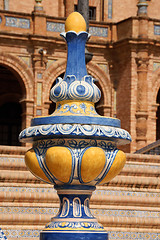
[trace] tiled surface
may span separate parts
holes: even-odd
[[[1,228],[0,229],[0,240],[7,240],[7,238]]]
[[[46,214],[53,215],[53,216],[58,212],[58,208],[45,208],[47,207],[42,208],[36,207],[37,208],[31,207],[0,207],[0,214]]]
[[[160,25],[154,25],[154,34],[156,35],[160,35]]]
[[[24,164],[24,156],[20,157],[10,157],[3,155],[1,156],[0,154],[0,163],[4,162],[13,163],[17,163],[21,162],[19,163],[23,162]]]
[[[89,33],[93,36],[98,36],[107,37],[108,35],[108,28],[100,27],[90,27],[89,29]],[[64,32],[65,30],[65,25],[62,23],[51,22],[47,22],[47,31],[56,32]]]
[[[40,231],[38,230],[4,230],[4,232],[8,238],[10,240],[10,239],[15,238],[20,239],[20,240],[24,238],[24,239],[28,237],[28,238],[33,239],[34,239],[38,240],[39,238]]]
[[[159,198],[160,196],[160,192],[154,192],[132,191],[127,191],[121,190],[123,191],[113,190],[108,190],[98,189],[92,193],[94,194],[92,195],[109,196],[127,196],[142,197]],[[34,188],[24,187],[0,187],[0,192],[21,192],[40,193],[55,193],[57,192],[53,189],[55,188],[43,187],[39,188],[33,187]]]
[[[160,234],[158,233],[145,233],[129,232],[109,232],[109,238],[110,240],[113,239],[119,239],[117,240],[125,239],[125,240],[129,239],[144,240],[156,240],[160,239]]]
[[[146,233],[130,232],[108,232],[109,234],[109,238],[110,240],[112,239],[125,240],[129,239],[144,240],[159,240],[160,238],[160,233],[150,233],[144,232]],[[38,240],[39,239],[39,235],[40,231],[38,230],[4,230],[5,233],[9,239],[16,238],[22,239],[24,238],[31,237],[29,238],[34,239]]]
[[[153,65],[153,71],[155,71],[160,68],[160,62],[154,62]]]
[[[90,27],[89,29],[89,33],[93,36],[108,37],[108,28],[100,27]]]
[[[107,195],[116,196],[127,196],[142,197],[158,197],[156,198],[160,197],[160,193],[158,192],[146,192],[138,191],[140,192],[136,191],[123,191],[109,190],[105,191],[107,190],[95,190],[97,191],[93,192],[93,195],[100,195],[105,196],[105,195],[109,196]]]
[[[65,31],[65,27],[64,23],[49,22],[47,22],[47,31],[56,32],[64,32]]]
[[[125,210],[99,209],[91,209],[92,214],[97,217],[99,216],[103,216],[122,217],[129,217],[146,218],[160,218],[160,211],[149,211]],[[38,207],[0,207],[0,214],[42,214],[56,215],[58,211],[58,208],[54,208]]]
[[[111,19],[112,19],[112,3],[113,5],[112,0],[108,0],[108,18]]]
[[[7,16],[5,16],[6,21],[5,25],[7,26],[19,28],[29,29],[30,27],[30,21],[29,19],[19,18]]]
[[[0,187],[0,192],[12,192],[27,193],[54,193],[52,192],[56,193],[56,191],[52,188],[43,187],[41,188],[32,187],[34,188],[30,187],[32,188],[26,187]]]

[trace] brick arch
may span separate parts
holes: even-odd
[[[155,102],[156,104],[156,100],[158,92],[160,88],[160,68],[158,69],[153,73],[152,82],[152,90],[154,91],[152,91],[154,103]]]
[[[104,97],[104,105],[111,105],[111,84],[109,80],[109,78],[105,72],[96,64],[95,64],[92,62],[90,62],[87,66],[88,73],[94,77],[94,78],[99,80],[99,83],[102,89]]]
[[[44,90],[45,102],[48,102],[50,93],[50,90],[54,81],[56,80],[56,78],[64,72],[66,68],[66,60],[62,59],[64,60],[58,60],[54,63],[44,72],[43,76],[44,86]]]
[[[159,99],[159,95],[158,94],[160,90],[160,68],[158,69],[153,73],[152,84],[152,92],[151,90],[152,98],[153,100],[152,105],[155,106],[152,111],[154,114],[154,118],[152,119],[156,119],[154,121],[156,132],[153,131],[154,136],[155,134],[155,139],[157,139],[157,141],[160,137],[159,130],[160,132],[160,110],[157,104],[157,103],[160,104],[157,101],[157,96]]]
[[[18,79],[21,86],[22,86],[22,90],[25,91],[26,98],[29,99],[33,99],[33,87],[34,77],[32,72],[26,64],[18,57],[12,54],[3,52],[4,51],[0,51],[0,64],[7,67],[8,68],[17,75],[17,81]]]

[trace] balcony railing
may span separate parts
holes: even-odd
[[[43,14],[29,14],[0,10],[0,33],[15,34],[41,35],[43,37],[58,37],[60,32],[63,32],[65,29],[65,18],[62,18],[47,16]],[[139,38],[139,24],[142,18],[136,17],[131,17],[129,18],[117,23],[109,22],[110,23],[102,22],[90,21],[89,31],[92,36],[92,38],[99,37],[106,42],[110,42],[110,41],[114,42],[119,41],[125,39],[134,38]],[[147,25],[148,31],[148,38],[156,40],[160,40],[160,20],[154,19],[148,19],[148,27]],[[38,27],[41,31],[36,32],[37,20],[38,17]]]

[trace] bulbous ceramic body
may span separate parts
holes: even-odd
[[[105,140],[87,139],[72,139],[55,139],[41,140],[36,142],[33,146],[33,148],[28,151],[25,156],[25,162],[29,169],[34,175],[42,180],[55,185],[69,184],[74,185],[81,185],[94,186],[98,184],[106,183],[116,176],[124,166],[126,159],[125,155],[122,151],[118,150],[115,143],[110,141]]]

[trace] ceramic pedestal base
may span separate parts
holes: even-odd
[[[50,223],[47,224],[45,228],[40,234],[40,240],[108,240],[108,235],[105,231],[102,225],[98,223],[96,219],[91,213],[89,207],[89,203],[92,192],[96,189],[92,186],[66,186],[56,186],[57,192],[59,196],[60,200],[60,208],[59,212],[56,217],[52,218]]]
[[[77,232],[59,232],[55,233],[57,232],[42,232],[40,235],[40,240],[108,240],[108,234],[104,232],[105,233],[95,233],[89,232],[85,233]]]

